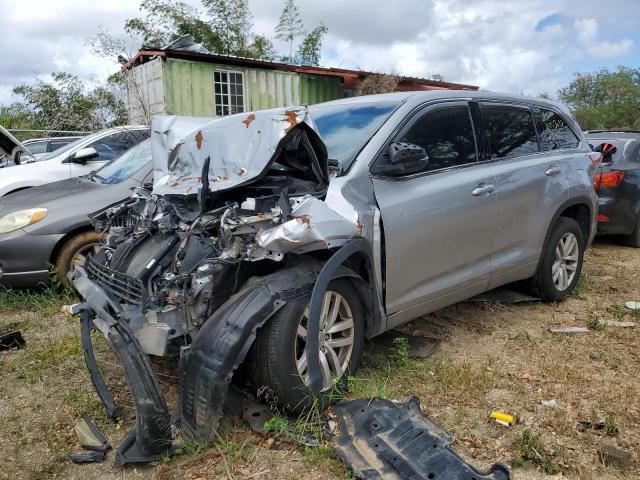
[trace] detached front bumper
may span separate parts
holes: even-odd
[[[121,319],[124,313],[120,305],[103,289],[89,278],[84,268],[78,267],[70,276],[71,283],[86,302],[73,307],[72,313],[80,313],[83,351],[92,382],[110,418],[118,417],[120,413],[96,364],[90,333],[92,328],[96,328],[111,342],[119,356],[136,408],[136,429],[130,433],[116,451],[116,464],[144,463],[157,460],[172,453],[171,417],[164,398],[152,369],[149,359],[132,332],[127,320]]]

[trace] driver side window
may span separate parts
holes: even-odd
[[[465,106],[457,105],[428,111],[411,126],[399,141],[419,145],[425,149],[429,158],[428,164],[421,172],[427,172],[477,162],[476,148],[469,109]]]

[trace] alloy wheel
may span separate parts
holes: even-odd
[[[569,232],[563,235],[556,246],[554,254],[554,258],[552,268],[552,280],[557,290],[562,291],[567,289],[574,279],[577,270],[579,258],[579,243],[577,238],[573,233]]]
[[[319,341],[320,351],[320,362],[322,378],[322,392],[330,390],[346,372],[353,352],[355,333],[353,315],[348,302],[343,296],[334,291],[328,291],[325,295],[321,312]],[[306,386],[310,385],[308,372],[307,357],[305,349],[307,336],[307,324],[309,311],[307,306],[297,328],[295,355],[296,365],[298,374]]]
[[[88,255],[92,255],[96,254],[99,250],[101,246],[100,242],[96,242],[84,246],[76,252],[73,256],[71,260],[70,271],[72,271],[78,266],[83,266],[85,263]]]

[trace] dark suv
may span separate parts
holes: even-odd
[[[635,247],[640,247],[640,131],[589,131],[585,134],[590,144],[597,150],[603,143],[608,143],[614,147],[603,153],[602,169],[595,179],[595,186],[599,196],[598,233],[606,235],[619,235],[625,244]]]

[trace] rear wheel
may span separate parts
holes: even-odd
[[[255,383],[258,389],[266,388],[279,405],[290,410],[304,410],[312,405],[312,399],[308,388],[309,382],[307,359],[305,350],[307,335],[308,307],[309,296],[289,301],[258,333],[253,360],[254,366]],[[347,280],[336,280],[331,282],[325,295],[322,311],[319,340],[322,381],[322,390],[319,396],[322,404],[330,402],[335,388],[344,388],[349,375],[355,373],[361,357],[364,343],[364,320],[363,309],[358,296],[352,285]]]
[[[636,248],[640,248],[640,219],[638,219],[635,226],[634,230],[630,235],[623,237],[622,241],[626,245],[631,246]]]
[[[75,235],[66,241],[60,250],[55,261],[56,274],[59,280],[65,287],[69,286],[69,282],[67,278],[67,273],[74,270],[78,266],[84,264],[88,255],[93,255],[100,249],[100,235],[96,232],[83,232]]]
[[[546,302],[555,302],[564,300],[571,294],[579,279],[581,271],[585,246],[584,236],[580,227],[574,219],[566,217],[560,217],[553,229],[543,253],[541,264],[532,282],[537,294]]]

